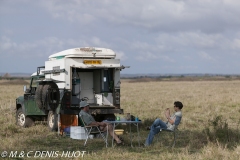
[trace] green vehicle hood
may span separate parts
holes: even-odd
[[[18,104],[21,103],[21,105],[24,101],[24,97],[23,96],[19,96],[16,100],[17,105]]]

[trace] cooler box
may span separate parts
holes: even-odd
[[[79,140],[83,139],[87,139],[87,133],[85,131],[84,127],[78,126],[71,126],[70,129],[70,138],[75,139],[81,139]]]

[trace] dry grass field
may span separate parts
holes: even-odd
[[[4,151],[10,152],[15,151],[26,153],[30,151],[56,151],[63,152],[86,151],[84,158],[79,157],[77,158],[52,157],[47,159],[143,159],[230,159],[237,160],[240,156],[240,80],[224,81],[175,81],[133,82],[130,80],[122,80],[121,87],[121,105],[124,111],[139,117],[143,122],[140,127],[140,136],[141,146],[138,147],[136,131],[133,131],[133,149],[130,145],[129,138],[129,130],[126,126],[122,126],[125,130],[123,137],[125,140],[125,146],[118,146],[105,148],[102,139],[94,139],[89,141],[87,147],[83,147],[84,141],[71,139],[65,136],[59,136],[54,132],[50,132],[44,123],[38,123],[34,126],[30,128],[21,128],[15,125],[15,98],[23,94],[23,82],[16,84],[0,80],[0,125],[0,154]],[[184,104],[183,111],[183,118],[179,128],[179,135],[175,148],[169,148],[168,143],[171,138],[169,133],[161,134],[159,142],[154,138],[154,144],[149,147],[142,146],[149,132],[144,129],[152,123],[154,119],[158,117],[164,120],[164,110],[168,107],[173,110],[173,104],[176,100],[180,101]],[[36,159],[44,159],[42,158],[33,158]],[[25,159],[28,159],[25,155]]]

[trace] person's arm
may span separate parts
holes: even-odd
[[[179,124],[181,120],[182,116],[181,112],[176,112],[174,116],[174,118],[168,118],[168,122],[173,125],[173,124],[178,125],[179,125]]]
[[[107,124],[102,122],[98,122],[94,121],[96,122],[92,122],[88,125],[91,126],[100,126],[105,127],[106,125]]]
[[[165,115],[167,119],[170,118],[170,110],[171,109],[167,108],[165,114]]]
[[[86,115],[88,114],[82,116],[82,117],[85,123],[89,126],[100,126],[105,127],[106,125],[107,124],[103,122],[99,122],[95,121],[95,119],[90,115]]]
[[[99,122],[90,122],[92,123],[88,124],[88,126],[99,126]]]
[[[94,120],[94,118],[89,115],[85,114],[82,114],[83,121],[84,121],[87,126],[99,126],[99,123]]]
[[[173,125],[175,123],[175,119],[177,118],[172,119],[169,117],[167,118],[169,123]]]

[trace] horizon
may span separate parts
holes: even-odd
[[[134,77],[145,76],[151,77],[160,76],[177,76],[175,77],[184,76],[240,76],[240,74],[227,74],[211,73],[132,73],[134,74],[130,73],[124,73],[119,75],[124,76],[136,76]],[[15,73],[17,72],[10,73],[6,73],[0,72],[0,77],[2,77],[6,74],[9,74],[11,78],[12,76],[18,77],[25,76],[23,77],[28,77],[28,76],[30,77],[32,73]]]

